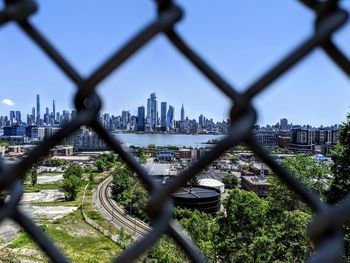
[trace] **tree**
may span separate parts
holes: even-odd
[[[127,167],[123,164],[119,164],[111,174],[113,178],[114,188],[114,192],[117,198],[119,198],[121,193],[125,191],[130,190],[131,187],[134,183],[132,179],[132,171]]]
[[[177,263],[190,262],[186,257],[182,250],[180,249],[172,239],[168,237],[161,238],[157,245],[151,248],[147,255],[148,257],[152,259],[152,262],[157,263]]]
[[[342,123],[340,127],[339,136],[339,141],[335,148],[331,153],[331,158],[333,161],[332,170],[334,179],[329,190],[326,195],[328,203],[334,204],[342,200],[350,191],[350,167],[349,163],[350,157],[350,114],[348,114],[346,121]],[[345,256],[350,260],[350,224],[348,221],[343,227],[344,234],[345,238],[345,242],[344,246],[345,250]]]
[[[279,219],[270,217],[263,229],[253,240],[247,249],[252,252],[252,258],[254,258],[254,262],[302,262],[312,254],[312,246],[306,235],[307,226],[311,219],[311,215],[308,214],[299,210],[292,211],[284,211]]]
[[[147,157],[143,150],[141,148],[138,153],[138,156],[141,163],[146,163],[147,161]]]
[[[224,262],[255,262],[252,254],[247,247],[248,245],[252,243],[255,237],[260,234],[266,221],[267,201],[261,199],[254,193],[241,190],[236,188],[231,191],[225,204],[226,211],[226,215],[221,215],[218,221],[220,228],[218,233],[224,233],[224,236],[220,235],[217,235],[217,245],[220,258]]]
[[[43,165],[53,167],[61,166],[62,165],[66,165],[67,163],[67,161],[66,160],[62,160],[54,158],[49,158],[47,159],[42,161]]]
[[[70,201],[75,200],[76,196],[77,196],[78,190],[82,182],[81,178],[73,175],[72,176],[66,177],[64,180],[62,186],[61,184],[61,188],[65,193],[65,198]]]
[[[84,171],[82,167],[81,167],[77,164],[73,164],[69,165],[63,176],[64,178],[68,178],[72,176],[74,176],[80,178],[81,178],[82,175]]]
[[[192,211],[187,209],[180,209],[178,208],[174,210],[174,217],[179,220],[179,222],[190,236],[194,243],[196,243],[201,251],[203,252],[210,261],[214,261],[217,259],[216,238],[219,233],[219,226],[216,221],[214,217],[208,214],[201,212],[197,210]]]
[[[238,186],[238,179],[235,175],[229,174],[225,176],[222,181],[228,189],[229,188],[233,188]]]
[[[96,167],[99,172],[103,172],[103,171],[107,170],[107,168],[103,160],[99,159],[98,158],[95,162]]]
[[[350,114],[348,114],[346,121],[342,123],[339,133],[339,141],[335,148],[331,153],[331,158],[333,161],[332,170],[334,177],[334,179],[328,192],[327,193],[327,201],[333,204],[338,202],[344,198],[350,191],[350,168],[349,164],[350,156]]]
[[[270,151],[273,153],[285,154],[289,152],[288,150],[284,148],[283,148],[278,147],[274,148]]]
[[[94,175],[91,170],[90,172],[89,170],[88,177],[89,182],[92,182],[93,184],[94,180]]]
[[[276,203],[271,204],[265,199],[261,199],[254,193],[235,189],[231,191],[226,203],[225,202],[226,215],[220,214],[218,221],[219,228],[215,243],[220,261],[227,262],[301,262],[311,255],[313,247],[306,235],[307,226],[311,219],[311,215],[300,210],[287,211],[289,210],[279,211],[280,215],[270,213],[269,206]]]
[[[2,141],[1,143],[0,141],[0,146],[4,147],[6,150],[11,144],[11,143],[7,141]]]
[[[143,188],[141,184],[134,179],[132,175],[132,172],[126,165],[119,163],[115,169],[111,174],[113,178],[113,184],[114,182],[113,191],[114,196],[115,194],[116,201],[124,207],[128,213],[139,218],[140,220],[148,221],[145,209],[148,196],[147,191]]]
[[[324,198],[328,178],[331,171],[329,165],[323,162],[319,162],[312,159],[310,156],[299,155],[294,157],[288,158],[282,161],[282,166],[293,176],[300,182],[307,186],[310,191],[313,191],[322,198]],[[295,193],[287,188],[276,176],[270,176],[269,178],[270,188],[270,195],[268,198],[272,208],[279,211],[291,211],[300,209],[307,212],[309,208],[303,203],[299,199]]]
[[[129,207],[131,215],[135,216],[146,222],[150,220],[147,216],[146,211],[146,207],[147,201],[149,197],[148,193],[145,189],[139,182],[135,182],[130,192],[131,192],[131,203],[129,203]]]
[[[30,174],[31,176],[31,182],[32,186],[36,185],[37,183],[37,172],[35,168],[33,169],[32,169]]]
[[[108,170],[115,164],[117,160],[113,152],[109,152],[111,153],[105,153],[101,154],[95,162],[95,164],[99,172],[102,172]]]

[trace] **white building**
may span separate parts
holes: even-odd
[[[204,178],[206,179],[201,179],[197,182],[200,184],[198,185],[211,187],[217,189],[222,193],[224,192],[225,188],[223,183],[218,180],[209,178]]]

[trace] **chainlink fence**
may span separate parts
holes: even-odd
[[[114,262],[132,262],[146,252],[165,234],[173,238],[193,262],[206,262],[205,258],[192,242],[185,237],[172,216],[172,207],[171,194],[202,170],[227,150],[239,143],[245,143],[265,164],[269,166],[280,180],[314,211],[315,216],[308,229],[310,238],[316,246],[315,253],[307,262],[334,262],[339,260],[342,254],[344,241],[341,226],[350,216],[350,195],[337,206],[327,205],[293,177],[274,160],[270,157],[268,152],[255,141],[251,132],[256,119],[256,112],[251,103],[253,98],[305,57],[316,48],[321,48],[341,70],[350,76],[350,61],[332,40],[332,35],[347,22],[348,13],[341,8],[338,0],[299,0],[301,4],[315,12],[315,21],[314,32],[279,62],[258,79],[241,94],[226,81],[190,47],[174,28],[183,15],[182,9],[170,0],[158,0],[154,3],[159,13],[154,21],[147,25],[127,43],[113,54],[88,77],[84,78],[28,20],[38,9],[34,0],[4,0],[5,4],[0,14],[0,26],[10,23],[16,23],[20,30],[35,42],[41,49],[66,75],[77,87],[75,98],[75,105],[78,112],[77,117],[52,136],[46,139],[25,158],[15,165],[6,165],[0,161],[0,191],[9,191],[10,197],[6,203],[1,204],[0,213],[0,221],[6,218],[10,218],[17,222],[31,237],[53,262],[70,262],[63,254],[35,224],[35,223],[18,209],[18,204],[23,192],[21,180],[29,168],[43,156],[47,155],[50,149],[84,125],[89,126],[117,153],[139,177],[151,196],[147,204],[147,212],[152,223],[152,231],[125,250]],[[194,164],[180,174],[175,181],[165,186],[159,186],[149,177],[144,169],[126,152],[122,148],[119,142],[106,131],[96,119],[102,103],[96,92],[97,85],[126,61],[148,42],[158,34],[164,34],[170,43],[222,92],[233,102],[230,117],[231,122],[228,135]]]

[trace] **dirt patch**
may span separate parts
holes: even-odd
[[[22,197],[21,202],[23,204],[31,203],[46,202],[51,202],[64,201],[64,192],[59,190],[42,190],[42,191],[35,193],[24,193]]]
[[[17,249],[12,249],[12,252],[15,254],[17,259],[22,263],[32,263],[47,262],[43,254],[39,249],[25,248],[15,248]]]
[[[98,237],[99,233],[94,229],[88,225],[84,223],[85,224],[78,223],[80,224],[74,223],[70,224],[68,224],[64,226],[59,226],[55,227],[55,229],[61,231],[65,231],[67,234],[68,232],[70,236],[77,237]]]
[[[37,206],[27,205],[22,208],[27,214],[36,219],[42,219],[55,220],[64,217],[64,216],[77,210],[77,207],[59,206]]]
[[[8,219],[6,219],[2,221],[0,225],[0,237],[3,243],[7,244],[8,243],[14,240],[21,231],[21,227],[13,221]]]
[[[19,261],[11,250],[7,248],[1,248],[0,251],[0,262],[3,263],[11,262],[15,263],[19,263],[21,261]]]
[[[48,174],[46,175],[41,175],[37,177],[37,183],[40,184],[48,184],[58,182],[63,180],[63,174]]]

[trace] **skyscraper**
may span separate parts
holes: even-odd
[[[147,100],[147,115],[145,116],[150,117],[151,117],[151,101],[149,97]]]
[[[151,124],[151,128],[152,130],[156,130],[157,124],[157,119],[158,113],[157,106],[156,93],[152,93],[150,96],[150,110]]]
[[[32,120],[34,123],[36,119],[35,108],[36,107],[32,107]]]
[[[126,129],[130,119],[130,112],[128,111],[122,111],[122,115],[121,120],[123,130],[124,129]]]
[[[161,102],[161,131],[167,131],[167,103],[165,102]]]
[[[280,121],[280,129],[283,130],[288,130],[288,120],[286,118],[282,118]]]
[[[204,117],[202,113],[199,117],[199,124],[202,126],[200,127],[204,127],[203,123],[204,125]]]
[[[138,113],[137,126],[137,130],[140,131],[144,131],[145,129],[145,108],[144,106],[140,106],[139,108],[138,106]]]
[[[20,111],[16,111],[15,113],[15,117],[17,125],[20,125],[22,123],[21,116],[21,112]]]
[[[50,122],[50,118],[49,109],[50,108],[46,107],[45,113],[43,117],[43,119],[46,124],[49,124]]]
[[[15,111],[10,111],[10,124],[13,125],[15,120]]]
[[[53,111],[52,114],[54,123],[55,122],[56,114],[55,104],[55,100],[53,100]]]
[[[174,114],[175,110],[173,106],[169,105],[169,107],[167,115],[167,129],[169,130],[174,128]]]
[[[40,125],[40,97],[38,93],[37,98],[37,116],[36,114],[37,119],[36,124],[39,125]]]
[[[185,113],[183,104],[182,103],[181,114],[181,121],[184,121],[185,119]]]

